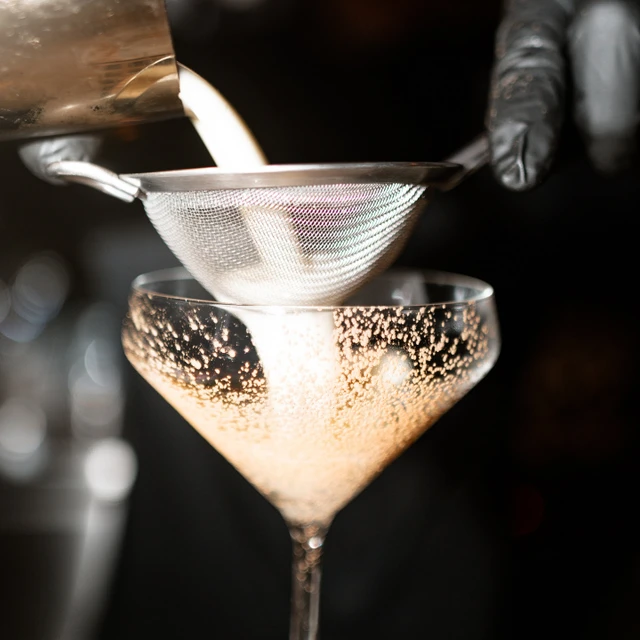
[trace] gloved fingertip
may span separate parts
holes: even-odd
[[[527,191],[539,185],[546,175],[549,162],[549,152],[550,146],[546,144],[534,143],[535,139],[529,126],[523,123],[507,123],[496,128],[490,133],[491,153],[491,163],[494,175],[501,184],[509,190],[518,192]]]
[[[522,158],[513,154],[504,156],[498,160],[494,160],[492,165],[494,175],[500,184],[511,191],[520,192],[528,191],[536,186],[539,182],[536,173],[529,168],[525,167]]]

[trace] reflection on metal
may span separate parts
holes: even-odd
[[[23,640],[79,640],[94,637],[95,627],[107,598],[126,519],[128,497],[137,476],[137,458],[130,445],[121,439],[124,420],[125,391],[122,375],[119,314],[105,304],[85,304],[79,309],[66,305],[70,276],[63,261],[55,254],[43,253],[31,256],[12,274],[3,273],[6,282],[0,281],[0,547],[10,539],[23,556],[32,559],[26,571],[33,570],[40,587],[57,598],[34,603],[31,592],[15,594],[22,581],[4,567],[0,574],[0,592],[13,591],[21,606],[5,612],[0,628],[12,630],[11,637]],[[40,619],[35,632],[29,618]],[[43,554],[40,545],[46,540],[48,552]]]
[[[72,347],[72,359],[68,376],[69,419],[72,433],[77,437],[97,439],[114,437],[119,434],[124,416],[124,392],[121,373],[122,355],[119,340],[119,323],[115,318],[111,309],[100,304],[95,304],[84,310],[77,323],[75,341]]]
[[[28,482],[34,479],[43,468],[47,460],[47,449],[45,445],[45,440],[47,433],[47,418],[41,408],[29,398],[10,397],[0,407],[0,473],[14,482]]]
[[[65,301],[69,285],[69,276],[62,262],[57,256],[49,254],[40,254],[33,257],[22,266],[16,275],[12,293],[13,307],[20,316],[33,323],[44,324],[57,314]]]
[[[14,342],[27,343],[38,337],[46,325],[57,316],[67,297],[69,286],[69,274],[63,261],[55,254],[43,253],[30,256],[18,270],[10,287],[4,287],[0,282],[0,335]]]
[[[136,457],[130,445],[119,438],[102,439],[90,449],[86,457],[84,469],[88,485],[95,497],[100,500],[108,502],[119,502],[127,497],[133,485],[137,471],[137,462]]]
[[[3,0],[0,4],[0,139],[24,138],[78,132],[143,123],[183,115],[174,53],[163,0]]]
[[[22,459],[32,456],[43,443],[46,433],[46,418],[41,409],[33,404],[14,398],[7,401],[0,409],[0,456]]]
[[[123,501],[113,502],[102,501],[94,498],[90,501],[84,515],[82,544],[79,551],[78,564],[75,581],[69,599],[69,603],[64,613],[60,631],[56,636],[56,640],[83,640],[95,637],[95,626],[107,598],[117,559],[126,520],[126,505]]]
[[[9,312],[10,308],[10,295],[9,290],[5,283],[0,278],[0,324],[5,319]]]

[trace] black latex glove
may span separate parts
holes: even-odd
[[[488,124],[494,172],[500,182],[509,189],[520,191],[534,187],[544,179],[552,163],[562,125],[567,74],[571,70],[575,87],[575,118],[584,135],[588,154],[595,167],[602,172],[614,172],[628,165],[634,152],[640,77],[640,0],[507,0],[506,13],[497,33],[496,56],[489,107]]]
[[[56,185],[66,184],[65,182],[48,174],[47,167],[54,162],[65,161],[86,161],[91,162],[97,154],[101,146],[102,139],[97,134],[76,135],[62,136],[44,139],[36,139],[21,146],[18,153],[26,167],[39,178]]]

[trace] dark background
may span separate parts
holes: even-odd
[[[326,544],[321,623],[323,639],[427,638],[449,640],[491,638],[638,638],[640,596],[636,510],[638,475],[636,222],[640,192],[636,171],[614,178],[599,177],[588,165],[568,112],[568,123],[553,174],[542,187],[526,195],[504,192],[487,169],[432,204],[398,262],[404,266],[449,270],[483,278],[496,289],[503,334],[503,355],[490,375],[337,517]],[[184,14],[171,4],[177,57],[212,82],[243,115],[272,163],[442,160],[482,130],[500,3],[465,0],[268,0],[244,10],[202,2]],[[281,517],[137,376],[127,368],[126,434],[138,453],[139,473],[114,582],[99,625],[99,640],[199,638],[286,638],[288,625],[289,541]],[[4,188],[0,197],[0,278],[7,280],[25,255],[47,249],[63,257],[72,275],[69,305],[102,298],[123,315],[129,281],[138,273],[175,262],[156,238],[139,204],[127,205],[82,187],[56,188],[37,181],[21,166],[12,143],[0,148]],[[187,122],[178,121],[113,132],[108,137],[100,162],[122,173],[208,165],[207,154]]]

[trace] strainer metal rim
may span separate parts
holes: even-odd
[[[295,165],[267,165],[263,167],[253,168],[249,171],[231,171],[214,168],[202,168],[121,175],[127,182],[133,183],[147,193],[201,191],[224,189],[237,189],[342,184],[393,183],[439,187],[444,186],[464,169],[461,165],[450,163],[419,163],[399,162],[393,163],[304,164]]]

